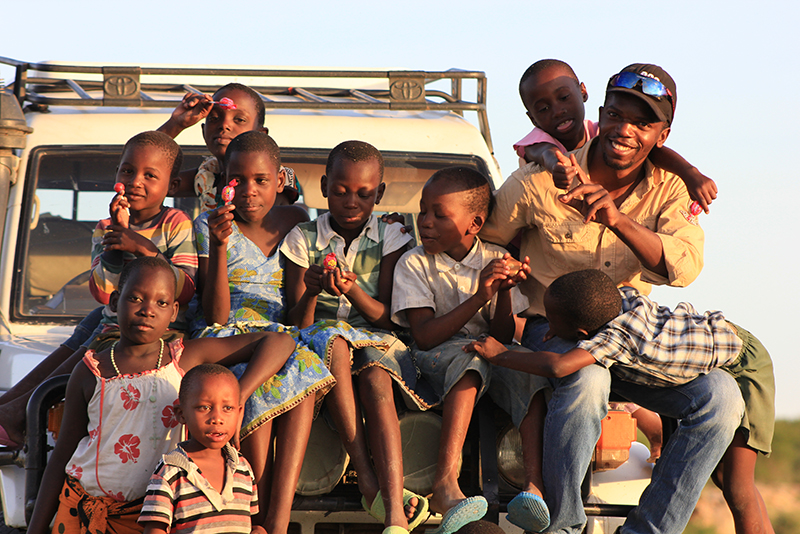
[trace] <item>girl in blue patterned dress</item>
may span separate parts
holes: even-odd
[[[260,132],[247,132],[235,137],[226,151],[227,180],[238,180],[232,203],[203,214],[194,222],[199,256],[198,294],[195,303],[196,315],[192,325],[193,335],[201,337],[222,337],[264,330],[290,333],[298,341],[299,330],[280,324],[285,315],[282,260],[278,248],[285,235],[296,223],[308,219],[303,209],[290,206],[274,207],[275,197],[284,185],[279,181],[280,155],[278,147],[270,137]],[[330,389],[335,381],[316,354],[298,342],[296,350],[279,373],[256,390],[245,405],[241,449],[251,464],[258,486],[260,511],[253,524],[261,524],[271,534],[286,534],[288,527],[291,507],[309,436],[316,398]],[[245,368],[242,364],[231,369],[239,376]],[[268,462],[273,456],[273,433],[275,437],[274,463]]]
[[[394,334],[390,314],[392,280],[395,264],[407,248],[410,236],[401,232],[402,225],[383,223],[371,212],[383,195],[383,159],[379,151],[369,144],[358,141],[340,143],[330,154],[321,184],[323,194],[328,200],[329,211],[313,222],[300,224],[288,234],[280,250],[286,257],[286,281],[290,323],[302,327],[302,340],[329,364],[337,384],[325,400],[357,474],[364,508],[387,527],[384,532],[412,530],[427,516],[427,500],[403,488],[402,447],[393,390],[395,385],[409,409],[426,409],[437,402],[431,390],[425,395],[409,350]],[[358,376],[358,389],[366,420],[366,436],[359,405],[354,394],[351,374]],[[336,256],[338,267],[322,267],[325,255]]]

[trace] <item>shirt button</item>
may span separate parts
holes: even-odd
[[[459,290],[463,292],[464,291],[464,287],[462,285],[461,287],[460,285]]]
[[[565,238],[568,239],[572,239],[572,235],[571,232],[569,232],[565,234]]]
[[[606,261],[605,264],[606,267],[610,267],[611,266],[611,262],[610,261]]]
[[[456,271],[457,270],[460,268],[460,264],[457,263],[457,265],[456,263],[454,267]]]

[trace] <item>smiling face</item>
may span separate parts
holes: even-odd
[[[473,245],[475,237],[483,224],[483,217],[471,212],[466,205],[466,192],[454,192],[444,179],[426,185],[423,189],[420,201],[420,212],[418,216],[418,223],[421,241],[425,252],[429,254],[446,253],[456,261],[460,261],[466,256]]]
[[[227,181],[236,178],[239,183],[235,188],[235,195],[232,202],[236,208],[236,214],[246,221],[251,222],[257,222],[263,220],[274,205],[277,194],[283,190],[283,182],[280,177],[278,168],[269,154],[259,151],[237,151],[229,156],[226,172]]]
[[[585,113],[584,103],[588,97],[585,86],[573,77],[571,71],[555,65],[529,78],[522,84],[520,93],[528,115],[534,125],[558,140],[569,150],[577,148],[584,140],[584,128],[583,124]]]
[[[163,268],[143,266],[129,275],[121,292],[114,291],[111,296],[111,310],[116,311],[121,335],[135,344],[144,344],[157,342],[177,316],[179,306],[175,297],[175,276]]]
[[[349,242],[358,236],[372,213],[375,205],[379,203],[385,190],[385,185],[381,180],[380,166],[378,161],[373,159],[355,162],[343,157],[338,157],[333,163],[328,174],[324,175],[321,180],[321,188],[323,196],[327,198],[333,229]]]
[[[665,122],[660,122],[648,105],[639,98],[621,92],[609,92],[605,104],[600,110],[599,133],[598,137],[604,163],[609,167],[617,171],[625,171],[636,168],[642,164],[654,147],[662,147],[667,138],[670,130]]]
[[[186,425],[191,437],[192,442],[204,449],[222,449],[235,434],[242,407],[239,402],[240,392],[238,383],[235,378],[226,374],[216,374],[199,377],[186,396],[181,401],[178,413],[180,421]]]
[[[162,205],[170,186],[173,161],[164,151],[153,145],[143,145],[131,144],[125,150],[117,168],[116,182],[125,185],[125,195],[130,204],[130,223],[139,224],[151,219],[160,213]]]
[[[261,129],[257,119],[257,111],[254,103],[248,94],[238,89],[233,88],[220,91],[213,96],[217,102],[224,97],[231,99],[236,104],[236,109],[225,109],[215,104],[202,126],[203,135],[208,149],[218,159],[222,161],[229,143],[240,133]]]

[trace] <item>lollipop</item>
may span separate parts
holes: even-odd
[[[336,268],[338,264],[337,259],[334,253],[330,253],[326,255],[323,261],[323,266],[326,272],[332,271]]]
[[[515,276],[519,273],[522,268],[523,264],[519,261],[513,258],[508,258],[504,260],[509,270],[509,274],[508,275],[510,279]]]
[[[114,191],[119,194],[124,196],[125,191],[125,187],[123,183],[117,182],[114,186]]]
[[[214,101],[213,103],[218,105],[222,108],[228,110],[233,110],[237,109],[235,102],[231,99],[227,97],[223,97],[218,101]]]
[[[697,216],[703,211],[702,207],[697,201],[693,201],[690,206],[690,211],[692,215]]]
[[[235,192],[235,188],[238,184],[238,180],[234,178],[223,189],[221,196],[224,202],[227,204],[231,202],[234,196]]]

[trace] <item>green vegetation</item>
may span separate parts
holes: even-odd
[[[776,424],[772,447],[773,451],[769,458],[759,457],[756,467],[756,481],[763,483],[800,483],[800,420],[791,421],[779,420]],[[798,532],[800,528],[791,531]]]

